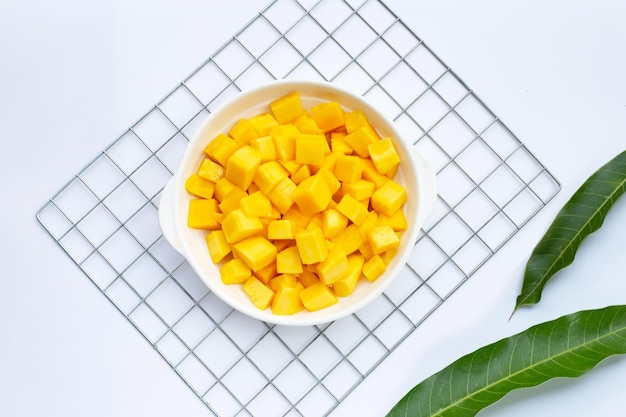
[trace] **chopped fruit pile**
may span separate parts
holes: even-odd
[[[211,261],[219,265],[222,283],[241,285],[253,304],[260,309],[270,308],[276,315],[290,315],[303,310],[316,311],[337,303],[339,297],[350,296],[361,277],[372,282],[382,274],[399,246],[401,234],[408,228],[403,208],[407,198],[406,189],[393,179],[401,161],[391,139],[380,136],[361,111],[344,111],[339,103],[331,101],[315,105],[308,110],[303,108],[298,92],[292,92],[271,102],[268,111],[248,119],[239,119],[229,132],[217,135],[204,149],[204,158],[197,171],[186,180],[185,189],[195,197],[189,202],[188,227],[207,230],[206,240]]]

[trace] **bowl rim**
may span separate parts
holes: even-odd
[[[232,308],[250,317],[272,324],[294,326],[314,325],[331,322],[349,315],[364,307],[380,295],[399,274],[407,262],[422,226],[433,207],[436,191],[435,175],[427,162],[412,145],[403,140],[393,123],[364,97],[329,82],[290,79],[274,81],[237,93],[209,115],[199,126],[190,140],[173,176],[164,188],[159,206],[159,222],[165,238],[186,260],[211,292]],[[256,102],[252,107],[267,107],[267,103],[291,91],[298,91],[305,102],[310,99],[309,94],[315,94],[314,98],[324,102],[334,98],[346,109],[363,111],[376,129],[392,139],[403,159],[403,169],[415,176],[417,189],[415,196],[409,195],[409,200],[416,200],[415,215],[407,213],[409,227],[402,235],[400,248],[382,276],[372,283],[365,283],[370,289],[357,300],[349,300],[353,296],[340,297],[338,304],[313,312],[305,311],[291,315],[274,315],[270,309],[260,310],[250,302],[242,303],[232,297],[229,286],[222,283],[216,265],[213,271],[207,270],[205,259],[201,263],[186,236],[190,233],[204,233],[187,227],[186,220],[188,201],[193,198],[185,189],[184,182],[190,171],[191,160],[202,156],[202,151],[208,142],[219,133],[224,133],[224,128],[215,127],[211,130],[212,125],[223,124],[228,120],[231,126],[244,114],[259,114],[257,110],[242,111],[240,107],[257,97],[264,97],[264,102]],[[207,252],[205,256],[211,262]],[[212,276],[217,271],[217,277]]]

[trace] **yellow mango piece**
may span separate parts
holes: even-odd
[[[266,136],[270,134],[271,128],[278,125],[278,123],[274,117],[269,113],[264,113],[251,117],[249,120],[250,124],[252,125],[259,136]]]
[[[215,214],[219,211],[216,200],[210,199],[193,199],[189,201],[189,206],[187,222],[188,227],[196,229],[215,230],[221,227]]]
[[[293,221],[296,226],[296,230],[299,229],[306,229],[310,221],[310,217],[303,214],[300,210],[297,205],[294,205],[283,215],[282,220],[288,220]]]
[[[275,144],[273,140],[270,136],[264,136],[250,140],[250,146],[257,150],[261,156],[261,163],[267,162],[272,160],[276,160],[277,156]]]
[[[345,125],[347,133],[351,133],[355,131],[364,126],[370,125],[366,116],[363,112],[359,110],[354,111],[345,113],[344,116]]]
[[[384,215],[391,216],[407,202],[407,196],[405,188],[394,181],[389,179],[379,188],[374,192],[371,198],[371,205],[374,210]]]
[[[364,166],[358,156],[346,155],[339,155],[336,160],[334,170],[334,175],[340,182],[349,183],[354,183],[361,179]]]
[[[235,185],[225,178],[221,178],[215,183],[214,194],[215,199],[220,202],[225,198],[225,196],[237,186]]]
[[[251,270],[242,260],[238,259],[232,259],[224,264],[220,269],[220,273],[221,279],[224,284],[242,284],[248,280],[252,275]]]
[[[276,247],[270,242],[262,236],[252,236],[241,241],[233,245],[233,250],[237,255],[252,271],[258,271],[276,261],[277,251]]]
[[[287,124],[285,125],[279,125],[270,129],[270,135],[273,139],[278,160],[283,161],[293,160],[295,157],[295,136],[301,132],[292,124]]]
[[[314,228],[321,228],[322,226],[322,213],[320,212],[312,215],[306,228],[308,230]]]
[[[374,165],[379,173],[384,175],[392,173],[395,173],[400,163],[400,158],[390,138],[386,138],[372,143],[368,145],[368,149],[369,155]]]
[[[344,116],[344,112],[339,103],[332,101],[320,103],[311,107],[311,115],[317,126],[325,132],[332,131],[345,125]]]
[[[329,169],[323,167],[315,174],[324,178],[330,190],[333,195],[340,189],[341,183],[336,177]]]
[[[190,194],[207,199],[211,199],[213,196],[216,184],[196,174],[192,174],[185,182],[185,188]]]
[[[326,209],[322,214],[322,228],[324,235],[327,239],[331,239],[347,227],[348,223],[348,218],[335,209]]]
[[[204,148],[204,152],[210,159],[224,167],[226,167],[227,162],[231,155],[240,147],[234,139],[222,133],[221,133],[216,137]]]
[[[333,238],[331,240],[334,244],[343,248],[346,254],[350,254],[358,250],[367,241],[363,237],[358,227],[354,224],[349,224],[346,228],[339,233]]]
[[[335,246],[328,252],[328,256],[321,262],[317,264],[316,269],[317,275],[322,283],[326,285],[331,285],[336,281],[343,277],[348,271],[348,267],[347,256],[344,250],[339,246]]]
[[[231,252],[231,248],[226,239],[223,230],[220,229],[211,231],[205,238],[207,245],[212,261],[216,264],[220,262]]]
[[[340,297],[344,297],[352,294],[358,281],[362,274],[362,267],[364,263],[364,257],[358,254],[352,254],[347,257],[347,272],[343,277],[333,283],[333,289],[336,295]]]
[[[349,147],[345,141],[346,132],[332,132],[331,137],[331,150],[333,153],[352,154],[353,152],[352,148]]]
[[[226,215],[221,224],[222,229],[224,232],[227,242],[231,244],[238,242],[255,235],[262,231],[264,227],[260,220],[256,217],[247,216],[241,209],[235,209]]]
[[[366,217],[363,222],[359,225],[358,226],[361,233],[365,240],[367,240],[366,234],[368,230],[372,228],[372,227],[379,226],[379,222],[378,215],[375,211],[369,211]]]
[[[254,177],[261,163],[261,154],[255,149],[248,145],[244,145],[232,155],[228,161],[225,172],[225,176],[229,181],[245,190],[248,188]]]
[[[304,307],[300,298],[299,295],[302,289],[294,286],[295,287],[284,287],[275,292],[271,306],[273,314],[280,315],[291,315],[302,311]]]
[[[229,191],[219,204],[219,208],[222,213],[228,213],[235,209],[239,208],[239,206],[241,199],[247,196],[247,193],[237,186],[235,186]]]
[[[268,195],[281,180],[288,177],[288,172],[283,168],[279,162],[275,161],[270,161],[260,165],[256,172],[253,180],[254,182],[264,194]]]
[[[374,256],[390,250],[395,250],[399,246],[400,240],[396,234],[390,226],[376,226],[368,229],[366,233],[366,238],[372,249]]]
[[[201,163],[197,171],[197,175],[211,182],[216,183],[220,178],[224,177],[225,172],[225,168],[213,161],[205,157]]]
[[[310,229],[296,232],[295,241],[296,239],[296,245],[299,252],[302,264],[307,265],[324,261],[328,254],[328,250],[322,230],[317,227]]]
[[[273,204],[278,210],[281,214],[285,214],[291,207],[294,203],[294,195],[297,187],[289,177],[285,177],[276,185],[268,195],[268,197]]]
[[[324,161],[324,156],[328,148],[328,144],[324,135],[302,133],[295,136],[295,161],[299,164],[307,164],[320,166]]]
[[[364,158],[369,156],[368,145],[381,139],[376,131],[368,124],[360,127],[356,130],[347,134],[344,138],[344,140],[348,146],[354,150],[359,156]]]
[[[358,180],[358,181],[350,183],[342,183],[342,192],[351,196],[358,201],[362,201],[370,198],[375,190],[375,186],[372,182],[362,179]]]
[[[377,217],[379,218],[378,225],[386,225],[391,226],[394,231],[398,232],[405,231],[408,226],[407,220],[403,210],[399,210],[395,211],[391,216],[382,215],[382,214]]]
[[[276,264],[277,263],[273,262],[266,266],[267,267],[262,268],[257,271],[252,271],[252,275],[254,276],[266,285],[269,285],[269,282],[278,275],[276,268]]]
[[[358,248],[358,252],[362,255],[365,260],[367,260],[374,256],[373,251],[369,243],[366,242],[365,244]]]
[[[275,292],[276,292],[283,288],[292,288],[296,286],[298,282],[296,275],[291,274],[283,273],[285,274],[280,274],[275,277],[271,279],[268,286]]]
[[[325,154],[323,162],[321,166],[312,166],[312,172],[315,173],[319,172],[320,169],[326,169],[330,172],[334,172],[336,161],[339,156],[344,154],[336,152],[332,152],[331,153],[329,149]]]
[[[298,276],[298,280],[305,288],[310,286],[316,283],[320,283],[321,282],[317,276],[314,271],[305,270]]]
[[[279,161],[282,167],[286,169],[290,176],[291,176],[297,172],[302,166],[303,165],[296,162],[296,161],[292,159],[293,160],[283,161]]]
[[[302,113],[303,109],[299,94],[294,91],[271,102],[270,105],[270,109],[274,117],[279,124],[283,124],[291,122],[297,118]]]
[[[291,246],[284,249],[278,253],[276,258],[277,272],[280,274],[299,274],[303,272],[303,268],[298,250],[296,246]]]
[[[257,278],[253,276],[246,280],[243,284],[242,289],[248,296],[256,307],[262,310],[264,310],[269,307],[271,303],[274,296],[274,292]]]
[[[258,133],[251,122],[247,119],[239,119],[231,129],[229,130],[228,135],[241,147],[249,144],[250,140],[259,137]]]
[[[258,191],[251,194],[242,197],[239,202],[239,208],[247,215],[251,217],[264,217],[266,218],[272,216],[272,205],[268,197],[261,191]]]
[[[316,311],[330,306],[339,302],[337,297],[330,288],[320,282],[307,287],[300,291],[299,296],[305,308],[310,311]]]
[[[301,182],[298,186],[294,194],[294,200],[301,212],[305,215],[309,216],[322,211],[325,210],[332,197],[332,194],[324,178],[318,175],[314,175]]]
[[[274,220],[269,223],[267,233],[268,239],[275,240],[288,240],[295,239],[296,228],[296,224],[293,220],[285,219],[278,220]]]
[[[384,183],[388,181],[388,177],[382,174],[378,173],[371,160],[361,159],[364,166],[362,174],[362,178],[373,183],[376,189],[380,188]]]
[[[364,276],[371,282],[375,281],[386,269],[386,265],[380,255],[375,255],[372,257],[363,264],[362,271]]]
[[[303,181],[311,176],[311,171],[308,165],[302,165],[290,176],[291,180],[297,185],[298,185]]]
[[[318,126],[313,118],[309,112],[303,111],[292,123],[301,133],[312,134],[320,134],[325,132]]]
[[[335,209],[345,216],[350,220],[357,226],[364,222],[368,215],[368,211],[366,207],[358,201],[351,196],[347,194],[341,198]]]

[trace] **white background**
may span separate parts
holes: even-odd
[[[55,192],[264,7],[265,1],[165,0],[56,0],[0,0],[0,185],[2,190],[0,240],[0,416],[210,416],[206,408],[160,356],[69,259],[36,221],[35,213]],[[563,203],[593,171],[626,148],[626,4],[618,0],[531,0],[413,1],[387,0],[386,4],[456,72],[561,182],[563,188],[554,200],[383,363],[333,414],[343,416],[383,416],[410,387],[465,353],[540,322],[583,309],[626,303],[625,256],[626,202],[620,201],[609,215],[603,228],[584,242],[574,264],[557,275],[546,288],[541,303],[508,319],[520,288],[524,261]],[[516,391],[482,412],[480,416],[575,415],[623,416],[626,357],[613,357],[579,380],[554,380],[536,388]]]

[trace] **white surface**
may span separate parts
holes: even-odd
[[[35,212],[81,168],[266,5],[252,0],[155,2],[114,0],[108,2],[61,0],[56,2],[5,0],[0,5],[0,179],[3,190],[0,268],[0,415],[7,416],[171,416],[207,416],[211,414],[144,339],[59,249],[35,219]],[[508,320],[521,284],[523,263],[554,215],[586,177],[626,147],[626,105],[625,4],[617,0],[544,2],[537,0],[501,2],[493,0],[416,2],[388,0],[387,4],[476,92],[563,184],[557,197],[375,371],[333,414],[344,416],[381,416],[412,386],[465,353],[534,324],[577,310],[626,302],[626,283],[623,278],[626,202],[620,201],[608,217],[603,228],[584,242],[574,264],[552,279],[539,306],[522,310]],[[626,357],[609,359],[581,379],[553,381],[534,389],[515,392],[482,412],[480,416],[575,415],[622,415]]]

